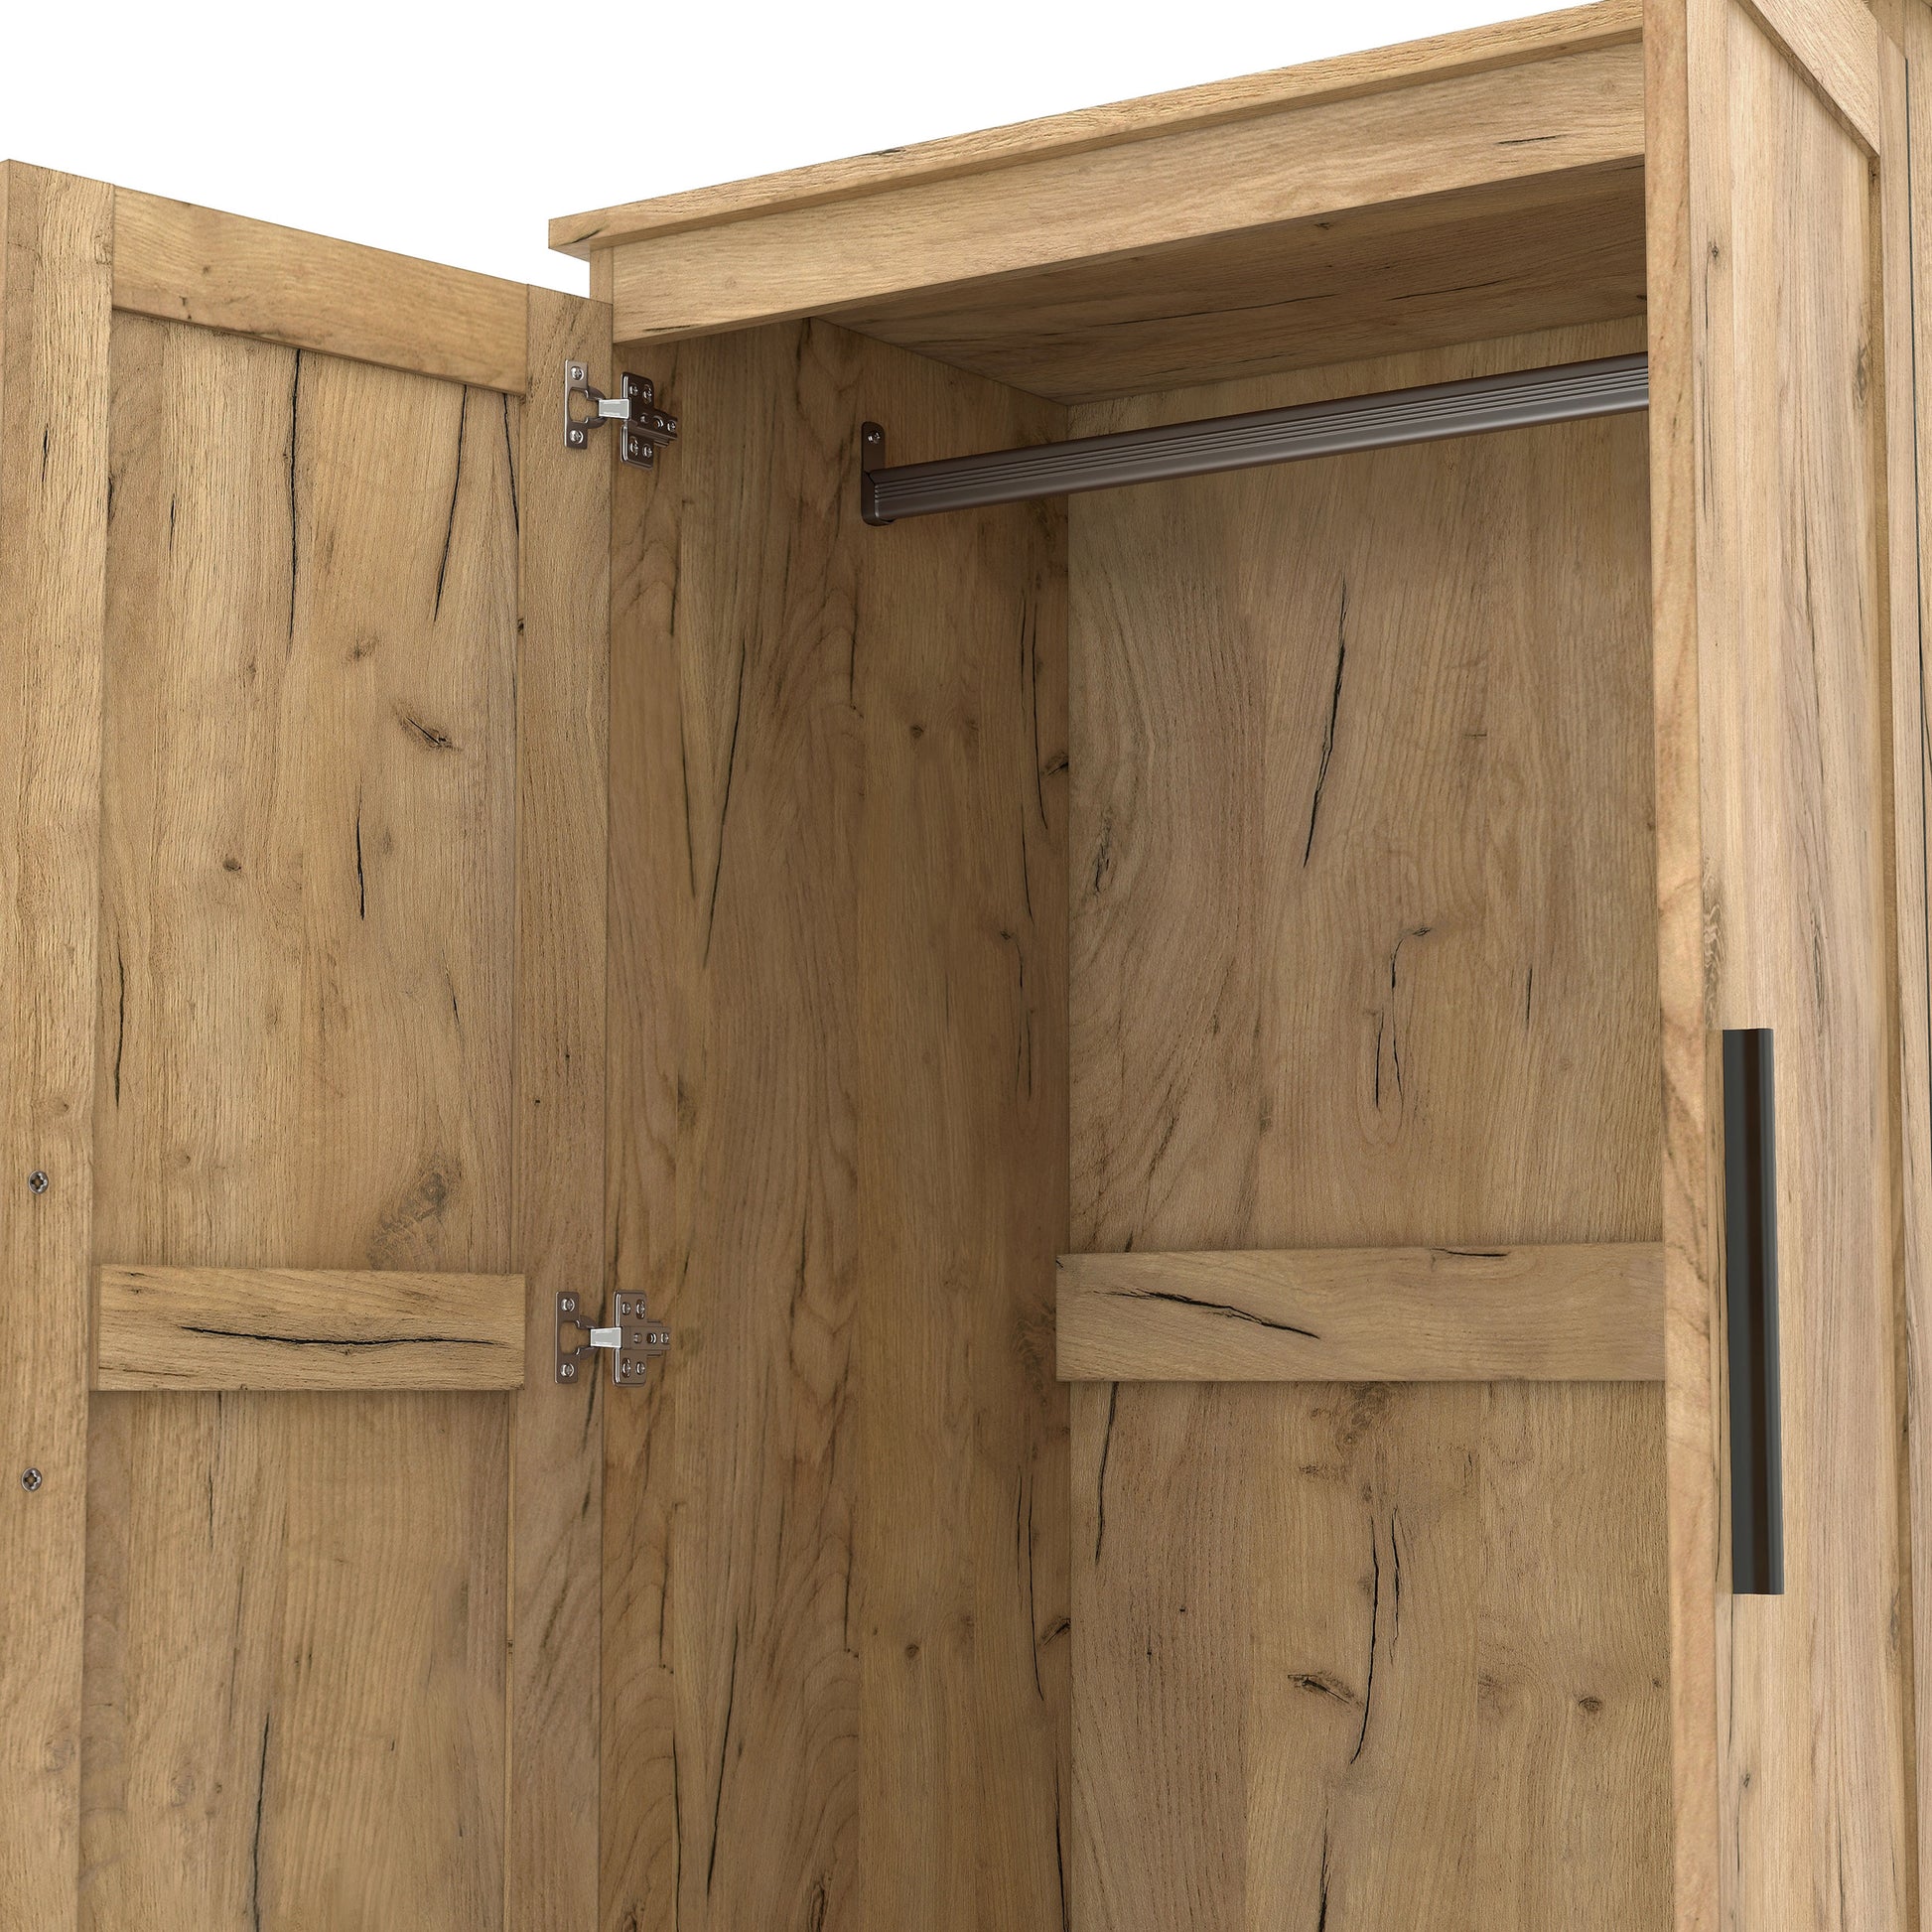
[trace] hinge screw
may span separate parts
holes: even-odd
[[[29,1173],[28,1180],[29,1189],[37,1195],[46,1193],[50,1185],[50,1178],[46,1172],[38,1169]]]
[[[575,1364],[568,1361],[559,1363],[559,1374],[564,1379],[574,1379],[575,1373]]]
[[[36,1492],[42,1487],[43,1479],[41,1470],[37,1467],[30,1467],[21,1475],[21,1482],[24,1489],[30,1493]]]
[[[563,1296],[560,1301],[560,1308],[564,1313],[574,1313],[577,1306],[575,1296]]]

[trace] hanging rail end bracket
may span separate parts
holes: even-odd
[[[868,526],[885,527],[897,520],[879,512],[875,467],[884,456],[886,435],[883,425],[869,420],[862,423],[860,435],[861,449],[861,518]]]

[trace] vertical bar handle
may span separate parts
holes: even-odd
[[[1733,1594],[1782,1595],[1784,1588],[1773,1036],[1770,1029],[1737,1029],[1723,1035],[1725,1203],[1725,1274],[1730,1449],[1731,1587]]]

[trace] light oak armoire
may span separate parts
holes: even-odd
[[[596,299],[568,298],[10,164],[0,200],[0,1929],[65,1932],[1908,1932],[1925,1924],[1932,1719],[1932,1473],[1923,1428],[1932,1183],[1922,561],[1932,490],[1932,12],[1914,0],[1609,0],[1505,26],[558,221]]]

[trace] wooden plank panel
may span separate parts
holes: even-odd
[[[522,395],[527,381],[526,294],[523,285],[121,189],[114,203],[113,303],[121,311],[240,333],[297,348],[321,351]]]
[[[1889,773],[1891,685],[1881,183],[1868,154],[1750,9],[1714,0],[1661,30],[1687,35],[1687,148],[1659,157],[1658,196],[1685,204],[1677,277],[1690,313],[1672,351],[1691,353],[1691,410],[1660,455],[1679,482],[1674,652],[1695,638],[1697,738],[1674,753],[1699,785],[1699,935],[1666,954],[1664,1000],[1684,1046],[1672,1081],[1704,1094],[1701,1120],[1675,1104],[1664,1119],[1676,1186],[1706,1204],[1718,1186],[1716,1031],[1769,1025],[1776,1033],[1785,1596],[1727,1595],[1723,1442],[1673,1443],[1683,1622],[1714,1628],[1715,1662],[1685,1657],[1683,1725],[1707,1731],[1678,1774],[1717,1777],[1716,1819],[1680,1820],[1700,1867],[1685,1888],[1686,1923],[1780,1922],[1793,1899],[1836,1899],[1844,1923],[1882,1928],[1914,1922],[1914,1843],[1905,1518],[1905,1392],[1901,1386],[1897,955]],[[1687,1341],[1723,1335],[1707,1309],[1723,1281],[1720,1242],[1709,1208],[1671,1241],[1670,1304],[1687,1311]],[[1712,1417],[1718,1348],[1686,1346],[1668,1371]],[[1706,1811],[1704,1790],[1678,1801]]]
[[[1618,1242],[1655,1238],[1655,1033],[1642,419],[1625,417],[1073,498],[1074,868],[1072,994],[1074,1240],[1077,1250]],[[1623,325],[1074,411],[1079,434],[1606,353],[1635,345]]]
[[[1642,315],[1645,294],[1642,162],[1623,165],[1364,208],[968,283],[839,313],[842,325],[1043,395],[1074,402],[1389,354],[1547,328]]]
[[[1719,1324],[1716,1278],[1707,1262],[1720,1218],[1708,1139],[1723,1109],[1707,1038],[1698,621],[1699,574],[1712,564],[1698,531],[1698,367],[1721,344],[1699,338],[1700,264],[1692,258],[1689,77],[1684,15],[1675,6],[1646,31],[1648,327],[1654,778],[1662,1114],[1662,1228],[1666,1257],[1665,1385],[1671,1701],[1673,1924],[1677,1932],[1717,1932],[1719,1919],[1718,1722],[1720,1628],[1728,1610],[1719,1591],[1723,1513]]]
[[[1932,1871],[1932,1808],[1924,1801],[1932,1766],[1932,828],[1927,825],[1927,798],[1932,792],[1932,730],[1928,730],[1923,645],[1932,587],[1920,570],[1925,519],[1932,514],[1932,491],[1918,478],[1919,451],[1932,448],[1932,385],[1898,380],[1898,371],[1932,368],[1932,305],[1915,299],[1912,233],[1932,231],[1932,173],[1908,147],[1912,128],[1932,125],[1932,13],[1914,1],[1879,18],[1904,44],[1883,46],[1883,153],[1908,160],[1881,172],[1888,473],[1893,834],[1900,993],[1900,1131],[1903,1260],[1899,1331],[1903,1338],[1909,1469],[1907,1540],[1911,1554],[1916,1849],[1919,1872]]]
[[[1478,1250],[1416,1248],[1063,1255],[1059,1262],[1057,1316],[1058,1376],[1067,1381],[1268,1381],[1662,1380],[1662,1250],[1654,1243],[1629,1243]]]
[[[861,1667],[860,1861],[864,1925],[952,1932],[1064,1923],[1069,1580],[1065,1398],[1051,1377],[1052,1260],[1067,1245],[1065,509],[1041,503],[863,532],[856,592],[857,705],[865,723],[864,854],[858,902],[860,1273],[857,1355],[862,1471],[856,1547]],[[968,449],[1063,435],[1063,411],[865,344],[856,400],[895,437]]]
[[[946,284],[1154,247],[1266,224],[1324,217],[1393,201],[1623,165],[1642,157],[1642,63],[1633,44],[1564,54],[1533,66],[1437,78],[1400,91],[1318,102],[1267,117],[1191,129],[1070,156],[1048,155],[985,174],[917,182],[871,195],[634,240],[612,251],[612,292],[619,340],[657,340],[863,305]]]
[[[1916,1835],[1910,1758],[1900,1258],[1897,949],[1891,783],[1886,383],[1899,375],[1884,355],[1882,176],[1899,158],[1872,159],[1753,11],[1728,0],[1658,10],[1658,43],[1682,42],[1686,67],[1659,75],[1652,283],[1664,303],[1651,357],[1671,413],[1652,417],[1670,572],[1659,577],[1660,835],[1679,926],[1662,954],[1667,1021],[1673,1580],[1678,1631],[1680,1925],[1779,1922],[1796,1899],[1830,1900],[1834,1921],[1882,1928],[1912,1923]],[[1717,1030],[1767,1025],[1777,1032],[1785,1595],[1728,1596],[1721,1361]]]
[[[168,1269],[106,1266],[98,1271],[94,1387],[99,1389],[462,1390],[513,1389],[523,1386],[524,1282],[521,1276],[371,1271]]]
[[[603,1278],[606,995],[605,932],[612,446],[585,456],[567,451],[549,406],[568,355],[609,376],[609,313],[601,304],[530,290],[531,393],[518,418],[520,585],[516,686],[518,826],[515,1157],[515,1251],[529,1279],[526,1395],[517,1403],[511,1497],[512,1577],[506,1932],[586,1932],[597,1923],[599,1845],[599,1709],[602,1376],[571,1391],[554,1382],[555,1295],[574,1289],[595,1306]],[[626,1497],[618,1540],[630,1525]]]
[[[1042,505],[869,532],[857,520],[857,426],[865,416],[956,447],[1057,435],[1062,413],[820,325],[747,333],[682,346],[652,365],[669,406],[712,426],[652,481],[621,473],[615,555],[610,1267],[620,1288],[646,1291],[677,1333],[674,1371],[607,1412],[607,1493],[625,1498],[626,1534],[606,1544],[604,1922],[731,1932],[748,1925],[1050,1925],[1060,1922],[1066,1632],[1064,1433],[1049,1344],[1050,1258],[1063,1247],[1063,644],[1058,512]]]
[[[1880,153],[1882,116],[1879,66],[1880,31],[1870,8],[1857,0],[1741,0],[1744,7],[1791,62],[1799,68],[1871,156]]]
[[[71,1925],[77,1833],[82,1644],[83,1491],[87,1476],[85,1371],[93,1161],[88,1128],[93,1079],[102,603],[108,465],[107,414],[109,191],[10,163],[0,167],[0,1146],[8,1210],[0,1220],[0,1571],[6,1578],[7,1613],[0,1621],[0,1900],[20,1925]],[[51,1177],[45,1193],[30,1192],[29,1173]],[[28,1469],[40,1470],[38,1489],[23,1486]]]
[[[1084,1251],[1655,1242],[1659,1210],[1644,424],[1564,427],[1073,499],[1072,1229]],[[1075,1932],[1197,1924],[1334,1924],[1655,1925],[1669,1912],[1668,1785],[1661,1391],[1625,1383],[1408,1385],[1081,1384],[1075,1392]],[[1634,348],[1629,329],[1601,328],[1073,411],[1076,434]],[[1157,1718],[1173,1758],[1146,1747]]]
[[[96,1135],[98,1247],[166,1267],[507,1273],[510,1257],[516,404],[505,396],[126,314],[113,321],[113,498],[109,524]],[[502,1917],[509,1412],[503,1396],[399,1393],[327,1395],[100,1394],[92,1404],[81,1925],[227,1932],[315,1913],[321,1921],[496,1929]]]
[[[1334,1386],[1292,1393],[1254,1384],[1079,1385],[1073,1389],[1073,1926],[1077,1932],[1163,1932],[1183,1925],[1252,1932],[1285,1925],[1656,1928],[1667,1920],[1667,1682],[1658,1639],[1663,1616],[1662,1520],[1630,1505],[1626,1486],[1656,1456],[1655,1394],[1627,1386]]]
[[[630,240],[872,193],[884,188],[982,172],[1048,155],[1069,155],[1167,133],[1253,117],[1289,106],[1398,89],[1427,79],[1531,64],[1557,53],[1636,42],[1643,23],[1640,0],[1601,0],[1595,4],[1128,100],[1031,121],[790,170],[778,174],[552,219],[550,246],[588,259]]]

